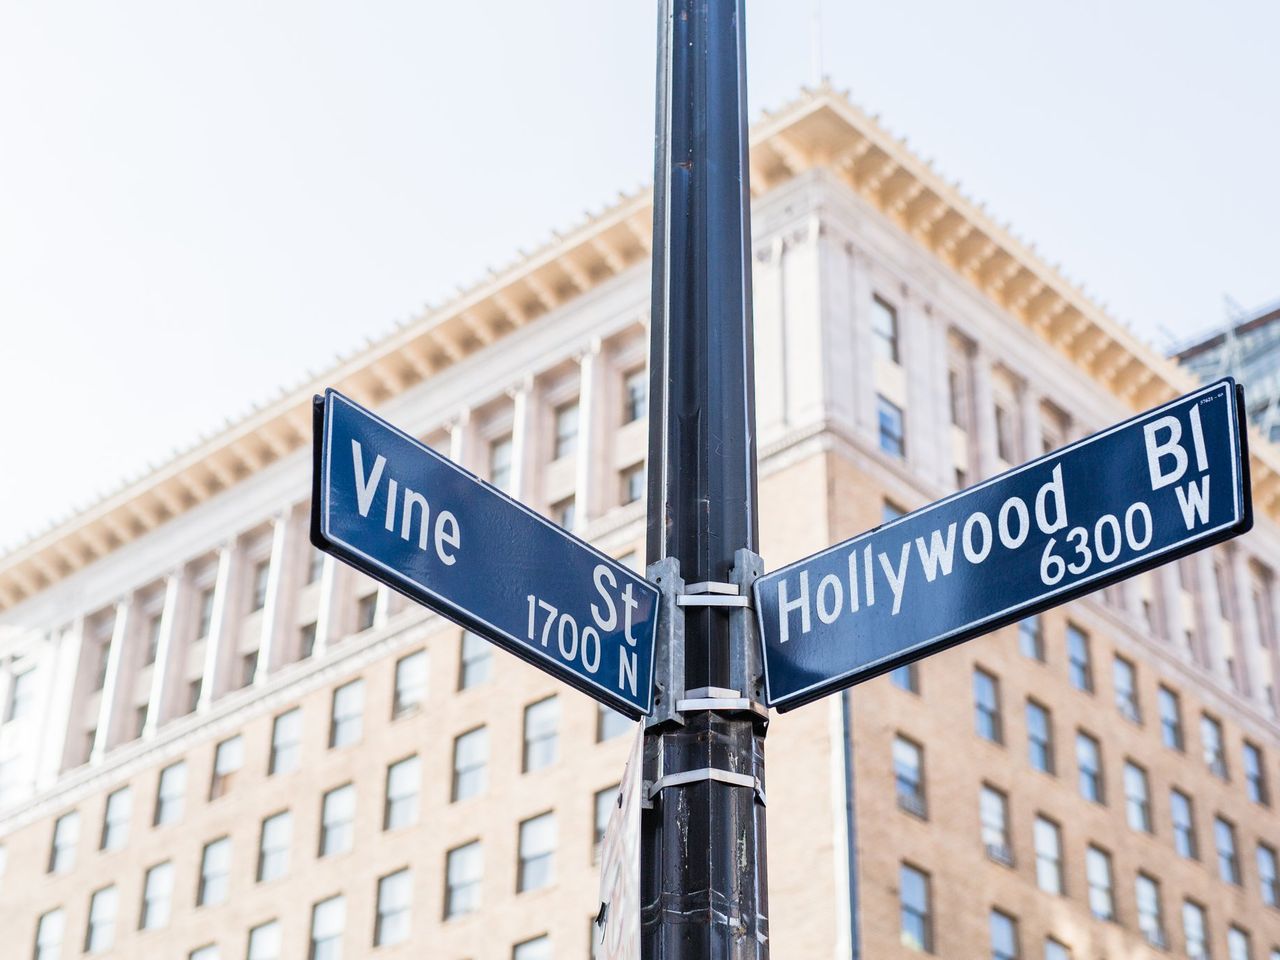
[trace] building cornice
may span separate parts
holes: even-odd
[[[164,465],[0,558],[0,611],[4,611],[234,485],[310,442],[310,396],[331,385],[365,404],[379,405],[627,270],[649,262],[651,211],[649,191],[622,196],[615,205],[459,294],[453,302],[423,314]],[[1133,410],[1141,410],[1195,388],[1193,376],[1139,340],[1077,286],[960,191],[844,95],[824,86],[765,116],[751,128],[752,193],[759,196],[808,170],[824,167],[985,296],[1031,330]],[[1280,521],[1280,454],[1254,432],[1251,462],[1256,514]]]

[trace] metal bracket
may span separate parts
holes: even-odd
[[[655,687],[652,713],[644,723],[647,731],[669,723],[684,724],[677,703],[685,697],[684,688],[685,670],[684,615],[678,608],[678,598],[687,591],[679,573],[679,561],[674,558],[665,558],[649,565],[646,571],[647,577],[660,591],[654,671]]]
[[[677,702],[677,709],[681,712],[703,711],[720,712],[750,712],[768,720],[768,710],[758,702],[742,696],[739,691],[716,687],[705,687],[687,691],[687,698]]]
[[[644,797],[651,805],[664,788],[706,781],[714,781],[734,786],[749,788],[754,791],[761,805],[766,805],[766,799],[763,787],[758,777],[715,768],[702,768],[698,769],[663,775],[655,781],[645,784]]]
[[[741,595],[739,584],[713,581],[703,581],[695,584],[687,585],[682,594],[677,597],[677,605],[684,607],[752,607],[750,596]]]

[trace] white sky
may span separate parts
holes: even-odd
[[[656,3],[583,0],[466,3],[197,0],[7,0],[0,11],[0,544],[10,544],[114,486],[345,351],[544,239],[651,177]],[[1280,296],[1280,73],[1273,60],[1280,10],[1276,2],[933,0],[824,2],[824,69],[913,146],[1151,340],[1185,336],[1222,319],[1224,293],[1251,308]],[[752,113],[790,101],[811,75],[811,0],[753,0],[747,5]]]

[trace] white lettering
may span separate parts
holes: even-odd
[[[1024,501],[1017,497],[1012,497],[1001,506],[998,517],[998,532],[1001,543],[1008,549],[1015,549],[1021,546],[1026,539],[1030,530],[1030,520],[1028,510]],[[1009,515],[1011,511],[1017,514],[1018,518],[1019,531],[1016,536],[1010,533],[1009,522]]]
[[[780,643],[788,643],[789,635],[789,615],[792,610],[799,609],[801,614],[801,628],[802,634],[807,634],[811,628],[811,620],[809,610],[809,598],[808,571],[800,571],[800,587],[799,594],[795,600],[787,600],[787,586],[785,577],[778,582],[778,594],[780,629]]]
[[[1054,467],[1051,475],[1052,479],[1042,486],[1036,497],[1035,504],[1035,512],[1037,525],[1042,533],[1051,534],[1064,528],[1068,524],[1061,463]],[[1048,518],[1048,501],[1052,496],[1056,519],[1051,522]]]
[[[601,608],[594,603],[590,605],[592,615],[599,628],[606,631],[613,630],[617,625],[617,612],[615,603],[611,595],[605,588],[605,582],[613,589],[617,588],[616,578],[612,571],[604,564],[598,564],[593,571],[593,578],[597,591],[605,605],[606,614],[601,612]]]
[[[1193,446],[1196,457],[1197,469],[1201,472],[1207,471],[1208,465],[1200,414],[1200,404],[1195,404],[1190,411],[1190,417]]]
[[[460,546],[460,531],[457,518],[448,510],[438,513],[435,525],[435,547],[438,558],[447,566],[452,566],[456,561],[456,556],[446,552],[446,547],[451,547],[456,551]]]
[[[636,647],[638,640],[632,634],[633,622],[633,613],[639,607],[639,602],[634,599],[633,584],[628,582],[624,589],[622,597],[624,609],[624,637],[629,646]]]
[[[361,517],[367,517],[370,508],[378,486],[386,461],[385,457],[381,455],[376,456],[372,474],[366,479],[362,458],[362,449],[360,443],[352,439],[352,448],[357,494],[357,505]]]
[[[1179,480],[1187,468],[1187,453],[1180,443],[1182,428],[1179,420],[1172,416],[1165,416],[1143,426],[1149,474],[1153,492]],[[1165,457],[1173,457],[1174,467],[1166,472],[1160,464]],[[1169,438],[1161,443],[1155,438],[1159,430],[1169,430]]]
[[[1210,475],[1205,473],[1199,480],[1188,483],[1185,488],[1174,488],[1187,529],[1191,530],[1196,523],[1198,517],[1198,523],[1203,524],[1208,522],[1209,502],[1208,498]]]
[[[618,686],[620,690],[625,690],[628,686],[633,697],[637,694],[638,654],[619,647],[619,663]]]
[[[838,577],[834,574],[826,574],[819,583],[816,593],[816,607],[819,619],[825,624],[829,624],[835,621],[842,611],[843,603],[843,587]],[[834,594],[834,600],[829,606],[825,599],[828,594]]]
[[[910,556],[910,541],[903,544],[896,574],[893,568],[887,554],[881,553],[879,559],[894,597],[892,615],[896,615],[900,609],[905,579]]]
[[[410,540],[413,523],[413,508],[418,505],[421,521],[419,526],[418,545],[420,550],[426,550],[428,542],[428,529],[430,510],[429,506],[424,496],[406,487],[403,492],[402,509],[401,538],[406,541]]]
[[[962,544],[965,558],[974,564],[980,564],[988,556],[993,545],[993,538],[991,524],[986,515],[980,512],[975,512],[965,522],[962,533]],[[981,529],[982,545],[980,549],[975,547],[973,543],[973,531],[975,527]]]
[[[933,531],[927,548],[923,537],[917,537],[915,543],[928,582],[934,582],[940,565],[943,577],[949,575],[952,569],[954,547],[955,543],[956,523],[948,525],[945,540],[940,530]]]

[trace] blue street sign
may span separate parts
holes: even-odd
[[[316,546],[634,719],[651,711],[658,590],[643,578],[337,392],[330,390],[314,404],[316,429],[311,536]]]
[[[1225,379],[756,580],[754,592],[763,645],[768,703],[784,711],[1134,574],[1247,531],[1252,524],[1242,392],[1231,379]]]

